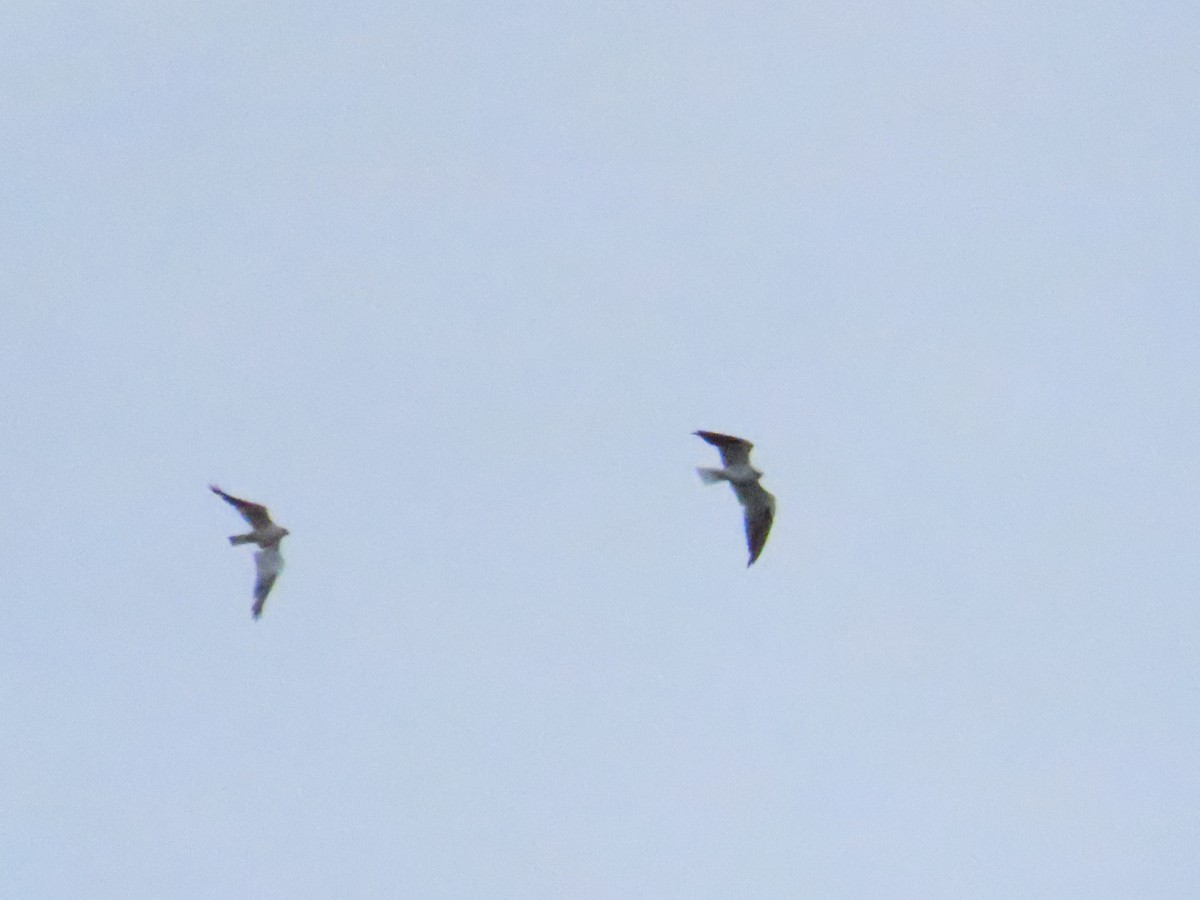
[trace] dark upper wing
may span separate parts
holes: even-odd
[[[744,439],[719,433],[701,430],[693,433],[702,438],[707,442],[719,448],[724,466],[748,464],[750,452],[753,447],[752,443]]]
[[[747,543],[750,554],[747,566],[753,564],[762,552],[773,523],[775,511],[775,497],[755,482],[751,485],[739,485],[735,487],[738,498],[744,507],[744,521]]]
[[[272,524],[267,508],[261,505],[240,499],[227,494],[215,485],[210,485],[211,490],[236,508],[247,522],[256,529],[261,529]]]

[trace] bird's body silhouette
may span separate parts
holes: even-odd
[[[693,433],[721,450],[723,468],[698,468],[697,472],[704,483],[709,484],[725,481],[729,482],[739,502],[744,507],[744,523],[749,555],[748,566],[754,563],[761,553],[773,523],[776,503],[775,497],[763,488],[759,482],[763,473],[751,466],[749,459],[753,444],[745,439],[714,432],[701,430]]]
[[[267,597],[283,567],[283,560],[280,550],[280,543],[290,532],[273,522],[266,507],[229,495],[215,485],[210,485],[210,490],[235,507],[251,527],[251,531],[245,534],[229,536],[230,545],[253,543],[262,548],[255,552],[256,576],[252,613],[255,620],[260,617]]]

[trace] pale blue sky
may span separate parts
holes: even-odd
[[[1200,339],[1200,13],[1192,3],[324,4],[16,1],[0,9],[0,391],[5,595],[0,664],[0,895],[19,899],[353,898],[727,900],[731,898],[1183,898],[1200,889],[1197,346]],[[762,559],[747,571],[738,508],[728,489],[702,487],[693,470],[714,460],[697,427],[746,435],[780,510]],[[242,524],[205,486],[266,502],[288,528],[287,567],[259,623],[250,620],[251,552],[225,543]]]

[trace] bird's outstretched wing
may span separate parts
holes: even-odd
[[[750,484],[735,484],[733,487],[739,501],[744,506],[744,523],[747,542],[750,555],[747,566],[752,565],[762,552],[773,523],[776,502],[774,496],[763,488],[758,482]]]
[[[739,465],[748,465],[750,453],[753,447],[752,443],[744,439],[728,435],[702,430],[693,433],[709,443],[719,448],[723,464],[727,467]]]
[[[215,485],[210,485],[211,490],[237,509],[242,516],[256,531],[268,527],[273,523],[265,506],[240,499],[227,494]]]
[[[256,574],[256,581],[254,591],[254,604],[252,610],[254,619],[260,618],[266,600],[283,566],[283,559],[277,545],[255,552]]]

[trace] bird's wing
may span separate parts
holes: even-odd
[[[253,615],[256,619],[260,617],[266,599],[283,567],[283,559],[277,545],[255,552],[256,572],[256,581],[254,591]]]
[[[237,509],[246,521],[257,530],[270,526],[272,522],[266,506],[239,499],[228,494],[215,485],[210,485],[211,490]]]
[[[752,443],[744,439],[719,433],[700,430],[693,433],[720,449],[723,464],[727,467],[738,465],[748,465],[750,452],[753,447]]]
[[[776,502],[775,497],[763,488],[758,482],[746,485],[733,485],[738,498],[744,509],[744,523],[747,542],[750,555],[747,566],[754,563],[762,551],[773,523]]]

